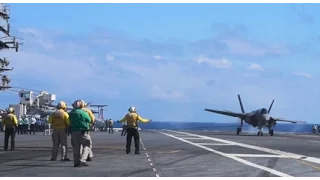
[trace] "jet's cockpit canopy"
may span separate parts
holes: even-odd
[[[260,111],[260,114],[268,114],[268,112],[266,108],[262,108]]]

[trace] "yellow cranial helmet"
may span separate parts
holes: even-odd
[[[64,101],[60,101],[57,106],[58,109],[66,109],[67,107],[66,103]]]
[[[84,107],[83,102],[85,101],[81,100],[77,100],[73,103],[73,107],[76,109],[80,109]]]
[[[14,113],[14,108],[11,107],[7,109],[7,113]]]

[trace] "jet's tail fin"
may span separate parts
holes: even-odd
[[[274,99],[270,105],[269,109],[268,110],[268,114],[269,114],[272,108],[274,101]]]
[[[242,102],[240,95],[238,95],[238,98],[240,105],[242,113],[246,113],[245,112]]]

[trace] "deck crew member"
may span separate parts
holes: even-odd
[[[21,116],[20,115],[18,122],[18,129],[17,127],[18,134],[23,134],[23,124],[24,122]]]
[[[106,133],[109,127],[108,120],[109,119],[106,119],[105,122],[105,129],[104,127],[105,131]]]
[[[121,136],[125,136],[127,133],[127,124],[126,123],[122,123],[122,129]]]
[[[313,133],[315,134],[317,130],[317,126],[315,125],[313,125],[312,128]]]
[[[25,114],[23,117],[23,134],[28,134],[29,122],[28,118]]]
[[[3,124],[5,127],[4,145],[4,150],[7,151],[8,149],[8,145],[9,137],[11,137],[11,151],[14,151],[15,149],[15,140],[16,130],[18,126],[18,121],[15,114],[14,113],[14,109],[10,107],[10,108],[7,109],[7,114],[3,116]]]
[[[89,115],[91,119],[90,129],[92,129],[93,125],[95,122],[95,118],[91,110],[87,108],[87,102],[86,104],[83,100],[82,102],[84,107],[83,106],[82,110],[86,111]],[[92,148],[92,144],[93,146],[90,132],[89,130],[88,138],[90,139],[90,149],[88,157],[86,161],[92,161],[93,155]],[[80,153],[82,152],[83,148],[82,144],[81,147]]]
[[[41,120],[40,119],[36,119],[35,130],[36,132],[40,132],[41,130]]]
[[[36,122],[37,122],[35,117],[33,116],[31,117],[29,122],[30,126],[29,134],[31,134],[32,131],[35,136],[35,132]]]
[[[121,120],[117,122],[123,123],[127,122],[127,126],[126,149],[126,153],[128,154],[130,153],[131,143],[132,137],[134,137],[135,149],[135,154],[140,154],[139,147],[139,141],[140,139],[137,125],[138,121],[145,123],[150,122],[152,121],[150,120],[141,118],[137,113],[135,107],[131,107],[128,109],[129,113],[125,115],[125,117]]]
[[[112,133],[113,135],[113,120],[110,118],[108,121],[109,130],[109,134]]]
[[[68,125],[70,124],[68,112],[67,114],[66,110],[67,106],[65,102],[64,101],[60,101],[57,106],[57,110],[50,115],[48,121],[48,123],[52,125],[53,130],[52,137],[53,144],[52,146],[51,161],[55,161],[57,158],[59,145],[61,144],[61,161],[69,161],[71,160],[67,158],[67,132],[66,130]]]
[[[81,100],[76,100],[73,104],[74,109],[70,112],[69,113],[69,117],[71,129],[71,139],[73,148],[74,166],[74,167],[87,166],[86,160],[90,152],[90,142],[89,131],[90,127],[91,119],[88,113],[83,110],[82,111],[83,105],[83,104]],[[83,151],[81,155],[80,153],[80,148],[81,144],[83,147]]]
[[[49,135],[50,135],[49,130],[49,123],[47,119],[46,121],[46,117],[43,121],[43,125],[44,129],[43,134],[44,136]]]

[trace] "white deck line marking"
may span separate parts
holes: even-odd
[[[181,139],[192,140],[207,140],[204,138],[195,137],[191,137],[189,138],[183,138]],[[179,138],[181,138],[180,136]]]
[[[309,142],[320,143],[320,141],[310,140],[308,140]]]
[[[197,135],[198,137],[202,137],[216,141],[226,143],[231,143],[237,146],[243,147],[245,148],[252,149],[269,153],[274,154],[282,155],[287,156],[293,159],[298,159],[302,161],[306,161],[318,164],[320,164],[320,158],[310,157],[303,155],[292,153],[287,152],[278,150],[261,147],[247,144],[230,141],[222,139],[215,138],[206,136]],[[176,131],[168,130],[166,131],[171,131],[177,133],[185,134],[196,135],[196,134],[189,133]]]
[[[310,157],[303,155],[292,153],[282,151],[278,150],[261,147],[247,144],[221,139],[206,136],[198,135],[196,136],[200,137],[204,137],[208,139],[210,139],[214,141],[226,143],[230,143],[238,146],[256,150],[269,153],[281,155],[287,156],[294,159],[298,159],[304,161],[320,164],[320,158]],[[182,134],[188,134],[197,135],[195,134],[183,132],[179,132]],[[172,132],[178,133],[178,131],[174,131]],[[170,132],[172,130],[166,130]]]
[[[289,137],[274,137],[272,138],[283,139],[287,139]]]
[[[289,158],[291,157],[280,155],[274,155],[260,154],[227,154],[230,155],[238,157],[264,157],[268,158],[266,157],[272,158],[270,157],[281,158]]]
[[[154,165],[151,160],[151,159],[148,154],[149,153],[145,152],[145,154],[147,158],[147,160],[148,160],[151,167],[155,173],[155,176],[158,177],[159,177],[159,174],[154,166]],[[144,150],[146,151],[146,148],[145,147],[143,143],[141,138],[140,137],[140,142]]]
[[[234,144],[232,144],[218,143],[195,143],[197,144],[207,146],[230,146]]]
[[[184,135],[175,135],[176,137],[185,138],[198,138],[196,136]]]
[[[296,136],[307,137],[318,137],[319,139],[320,136],[318,135],[298,135]]]
[[[278,176],[285,177],[293,177],[289,175],[281,172],[267,167],[261,166],[237,157],[230,155],[224,153],[207,147],[191,142],[178,137],[176,137],[172,135],[166,133],[160,132],[158,133],[160,133],[168,136],[174,138],[192,145],[195,146],[202,148],[206,150],[220,155],[234,160],[242,163],[246,165],[254,167],[265,171],[269,172]]]

